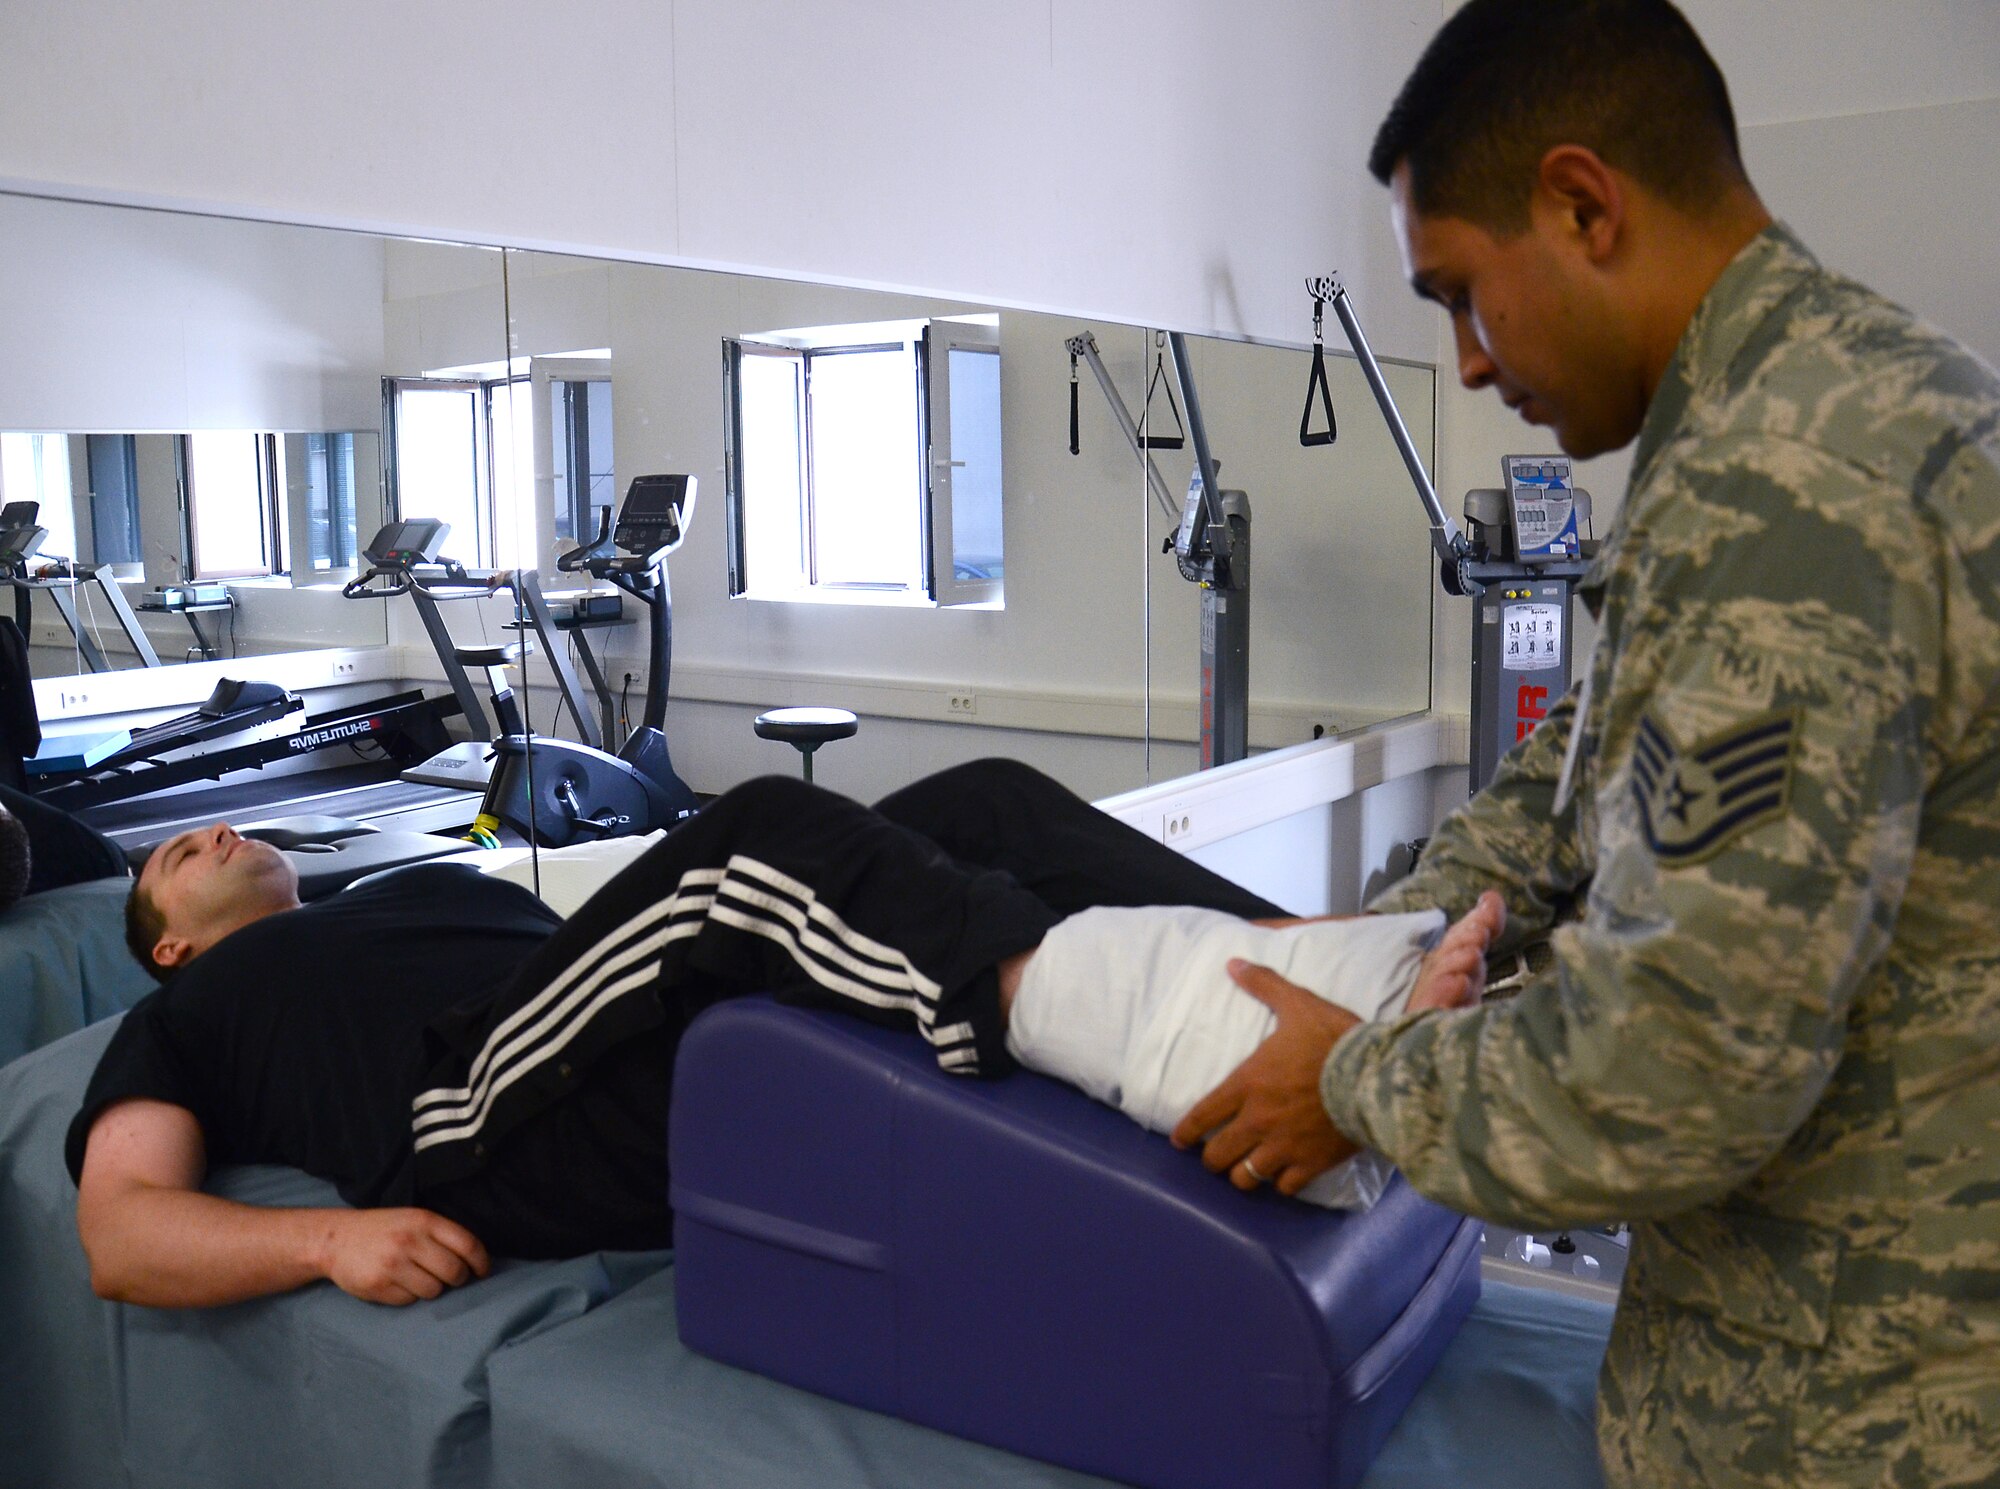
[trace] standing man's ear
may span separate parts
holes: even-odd
[[[1626,182],[1594,151],[1584,146],[1565,144],[1550,149],[1538,165],[1533,211],[1556,213],[1564,230],[1574,236],[1592,263],[1603,263],[1617,246],[1628,208]]]

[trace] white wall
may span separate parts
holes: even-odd
[[[260,215],[793,272],[1096,316],[1300,340],[1305,325],[1300,275],[1340,267],[1380,351],[1448,362],[1438,323],[1401,286],[1379,196],[1360,163],[1386,102],[1447,8],[1440,0],[996,0],[973,7],[925,0],[627,0],[567,9],[496,0],[475,17],[443,0],[361,0],[316,10],[221,0],[199,7],[134,7],[107,0],[19,0],[0,11],[0,177],[100,195],[167,198]],[[2000,97],[2000,31],[1991,0],[1686,0],[1732,82],[1759,186],[1832,262],[1871,272],[1946,325],[1976,336],[1996,297],[1978,262],[1995,220],[1979,186],[1993,136],[1980,106]],[[1492,480],[1496,458],[1524,443],[1494,403],[1447,390],[1439,397],[1437,486],[1449,499]],[[1439,703],[1465,696],[1464,603],[1439,601]],[[1623,484],[1616,459],[1586,475],[1604,497]],[[1896,287],[1903,259],[1932,264],[1931,278]],[[303,89],[287,58],[314,57],[316,86]],[[505,118],[504,148],[482,149],[492,118]]]

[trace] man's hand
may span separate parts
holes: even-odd
[[[1236,960],[1228,966],[1233,981],[1276,1013],[1278,1027],[1221,1085],[1190,1110],[1171,1136],[1184,1149],[1204,1140],[1203,1163],[1245,1191],[1269,1181],[1286,1195],[1295,1195],[1318,1174],[1359,1151],[1328,1119],[1319,1092],[1319,1074],[1335,1043],[1361,1020],[1265,968]],[[1478,1003],[1485,985],[1485,954],[1506,923],[1505,902],[1497,892],[1487,891],[1469,913],[1451,927],[1421,965],[1408,1005],[1411,1012],[1466,1007]]]
[[[366,1301],[397,1306],[440,1296],[444,1291],[490,1273],[490,1260],[484,1247],[469,1231],[440,1215],[418,1208],[330,1211],[324,1274],[345,1292]]]
[[[1222,1084],[1193,1107],[1172,1133],[1174,1144],[1185,1149],[1203,1141],[1203,1164],[1247,1192],[1268,1181],[1286,1195],[1295,1195],[1320,1173],[1359,1151],[1329,1120],[1319,1095],[1319,1074],[1334,1044],[1361,1020],[1266,968],[1238,960],[1229,963],[1231,979],[1277,1015],[1277,1028]]]

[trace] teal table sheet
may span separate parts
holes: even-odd
[[[88,1489],[117,1483],[147,1489],[280,1484],[312,1489],[371,1484],[509,1489],[577,1484],[697,1489],[1083,1489],[1107,1483],[808,1394],[689,1353],[677,1341],[669,1254],[603,1253],[562,1262],[501,1264],[492,1277],[432,1303],[394,1310],[361,1303],[324,1284],[280,1297],[211,1311],[159,1311],[95,1300],[74,1226],[74,1189],[61,1162],[62,1136],[115,1021],[104,1021],[0,1069],[0,1489]],[[1610,1307],[1492,1283],[1376,1461],[1364,1489],[1408,1489],[1474,1481],[1487,1489],[1597,1489],[1590,1409]],[[245,1167],[218,1174],[215,1190],[255,1204],[337,1203],[330,1187],[291,1170]]]
[[[123,912],[131,881],[109,877],[28,896],[0,914],[0,1065],[97,1021],[123,1011],[151,991],[155,984],[126,951],[123,938]]]

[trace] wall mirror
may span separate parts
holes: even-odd
[[[1096,796],[1184,773],[1197,765],[1201,595],[1164,553],[1193,464],[1192,447],[1153,450],[1150,478],[1089,370],[1073,382],[1069,343],[1088,335],[1129,413],[1163,439],[1174,421],[1151,330],[937,297],[0,195],[0,248],[14,269],[0,285],[0,499],[48,500],[46,551],[98,566],[131,602],[162,663],[192,654],[192,619],[140,608],[162,586],[221,583],[233,607],[203,628],[224,657],[396,641],[412,681],[441,681],[424,634],[410,619],[338,595],[359,548],[387,517],[435,516],[452,524],[447,554],[470,566],[538,568],[555,593],[576,585],[556,559],[593,535],[638,474],[695,476],[699,495],[684,545],[671,557],[675,758],[695,785],[744,773],[746,710],[793,702],[841,703],[870,719],[849,788],[862,795],[968,754],[957,728],[980,728],[978,751],[1026,756]],[[1254,520],[1249,745],[1263,750],[1421,710],[1429,705],[1431,566],[1423,516],[1355,362],[1329,357],[1338,443],[1303,449],[1296,433],[1311,360],[1305,349],[1194,338],[1189,357],[1224,486],[1246,491]],[[636,711],[647,647],[630,614],[587,631],[605,679],[605,714]],[[38,677],[89,667],[52,599],[32,596]],[[1387,376],[1426,458],[1431,454],[1433,371],[1390,363]],[[101,585],[71,597],[109,666],[137,661],[103,612]],[[453,625],[493,640],[509,619],[504,597]],[[234,493],[220,520],[204,498]],[[759,767],[796,768],[782,752]]]
[[[385,307],[391,296],[385,240],[366,235],[0,194],[0,246],[10,270],[0,281],[0,507],[36,516],[0,534],[0,609],[23,622],[37,679],[202,660],[248,659],[327,647],[381,646],[390,639],[383,601],[345,601],[338,592],[384,516],[382,429]],[[459,247],[470,275],[500,276],[499,253]]]
[[[1070,340],[1088,334],[1132,418],[1166,420],[1167,391],[1152,382],[1157,337],[1141,328],[945,299],[509,250],[504,286],[514,407],[528,401],[532,428],[520,433],[508,552],[552,558],[640,473],[687,472],[700,480],[700,513],[673,565],[674,695],[691,749],[740,757],[743,706],[823,700],[910,722],[891,748],[921,769],[929,725],[979,723],[998,753],[1029,753],[1101,795],[1197,768],[1201,596],[1162,549],[1179,519],[1155,493],[1185,491],[1193,450],[1154,450],[1152,482],[1089,371],[1079,371],[1073,454]],[[1250,745],[1261,750],[1420,711],[1429,705],[1431,565],[1424,517],[1356,363],[1341,355],[1327,361],[1341,429],[1335,446],[1301,447],[1297,427],[1312,361],[1307,350],[1195,338],[1190,360],[1225,485],[1248,492],[1256,527]],[[1427,459],[1431,450],[1433,371],[1391,363],[1384,370]],[[604,637],[615,681],[641,651],[631,633]],[[840,441],[864,423],[881,433],[859,457]],[[466,305],[403,308],[435,327]]]

